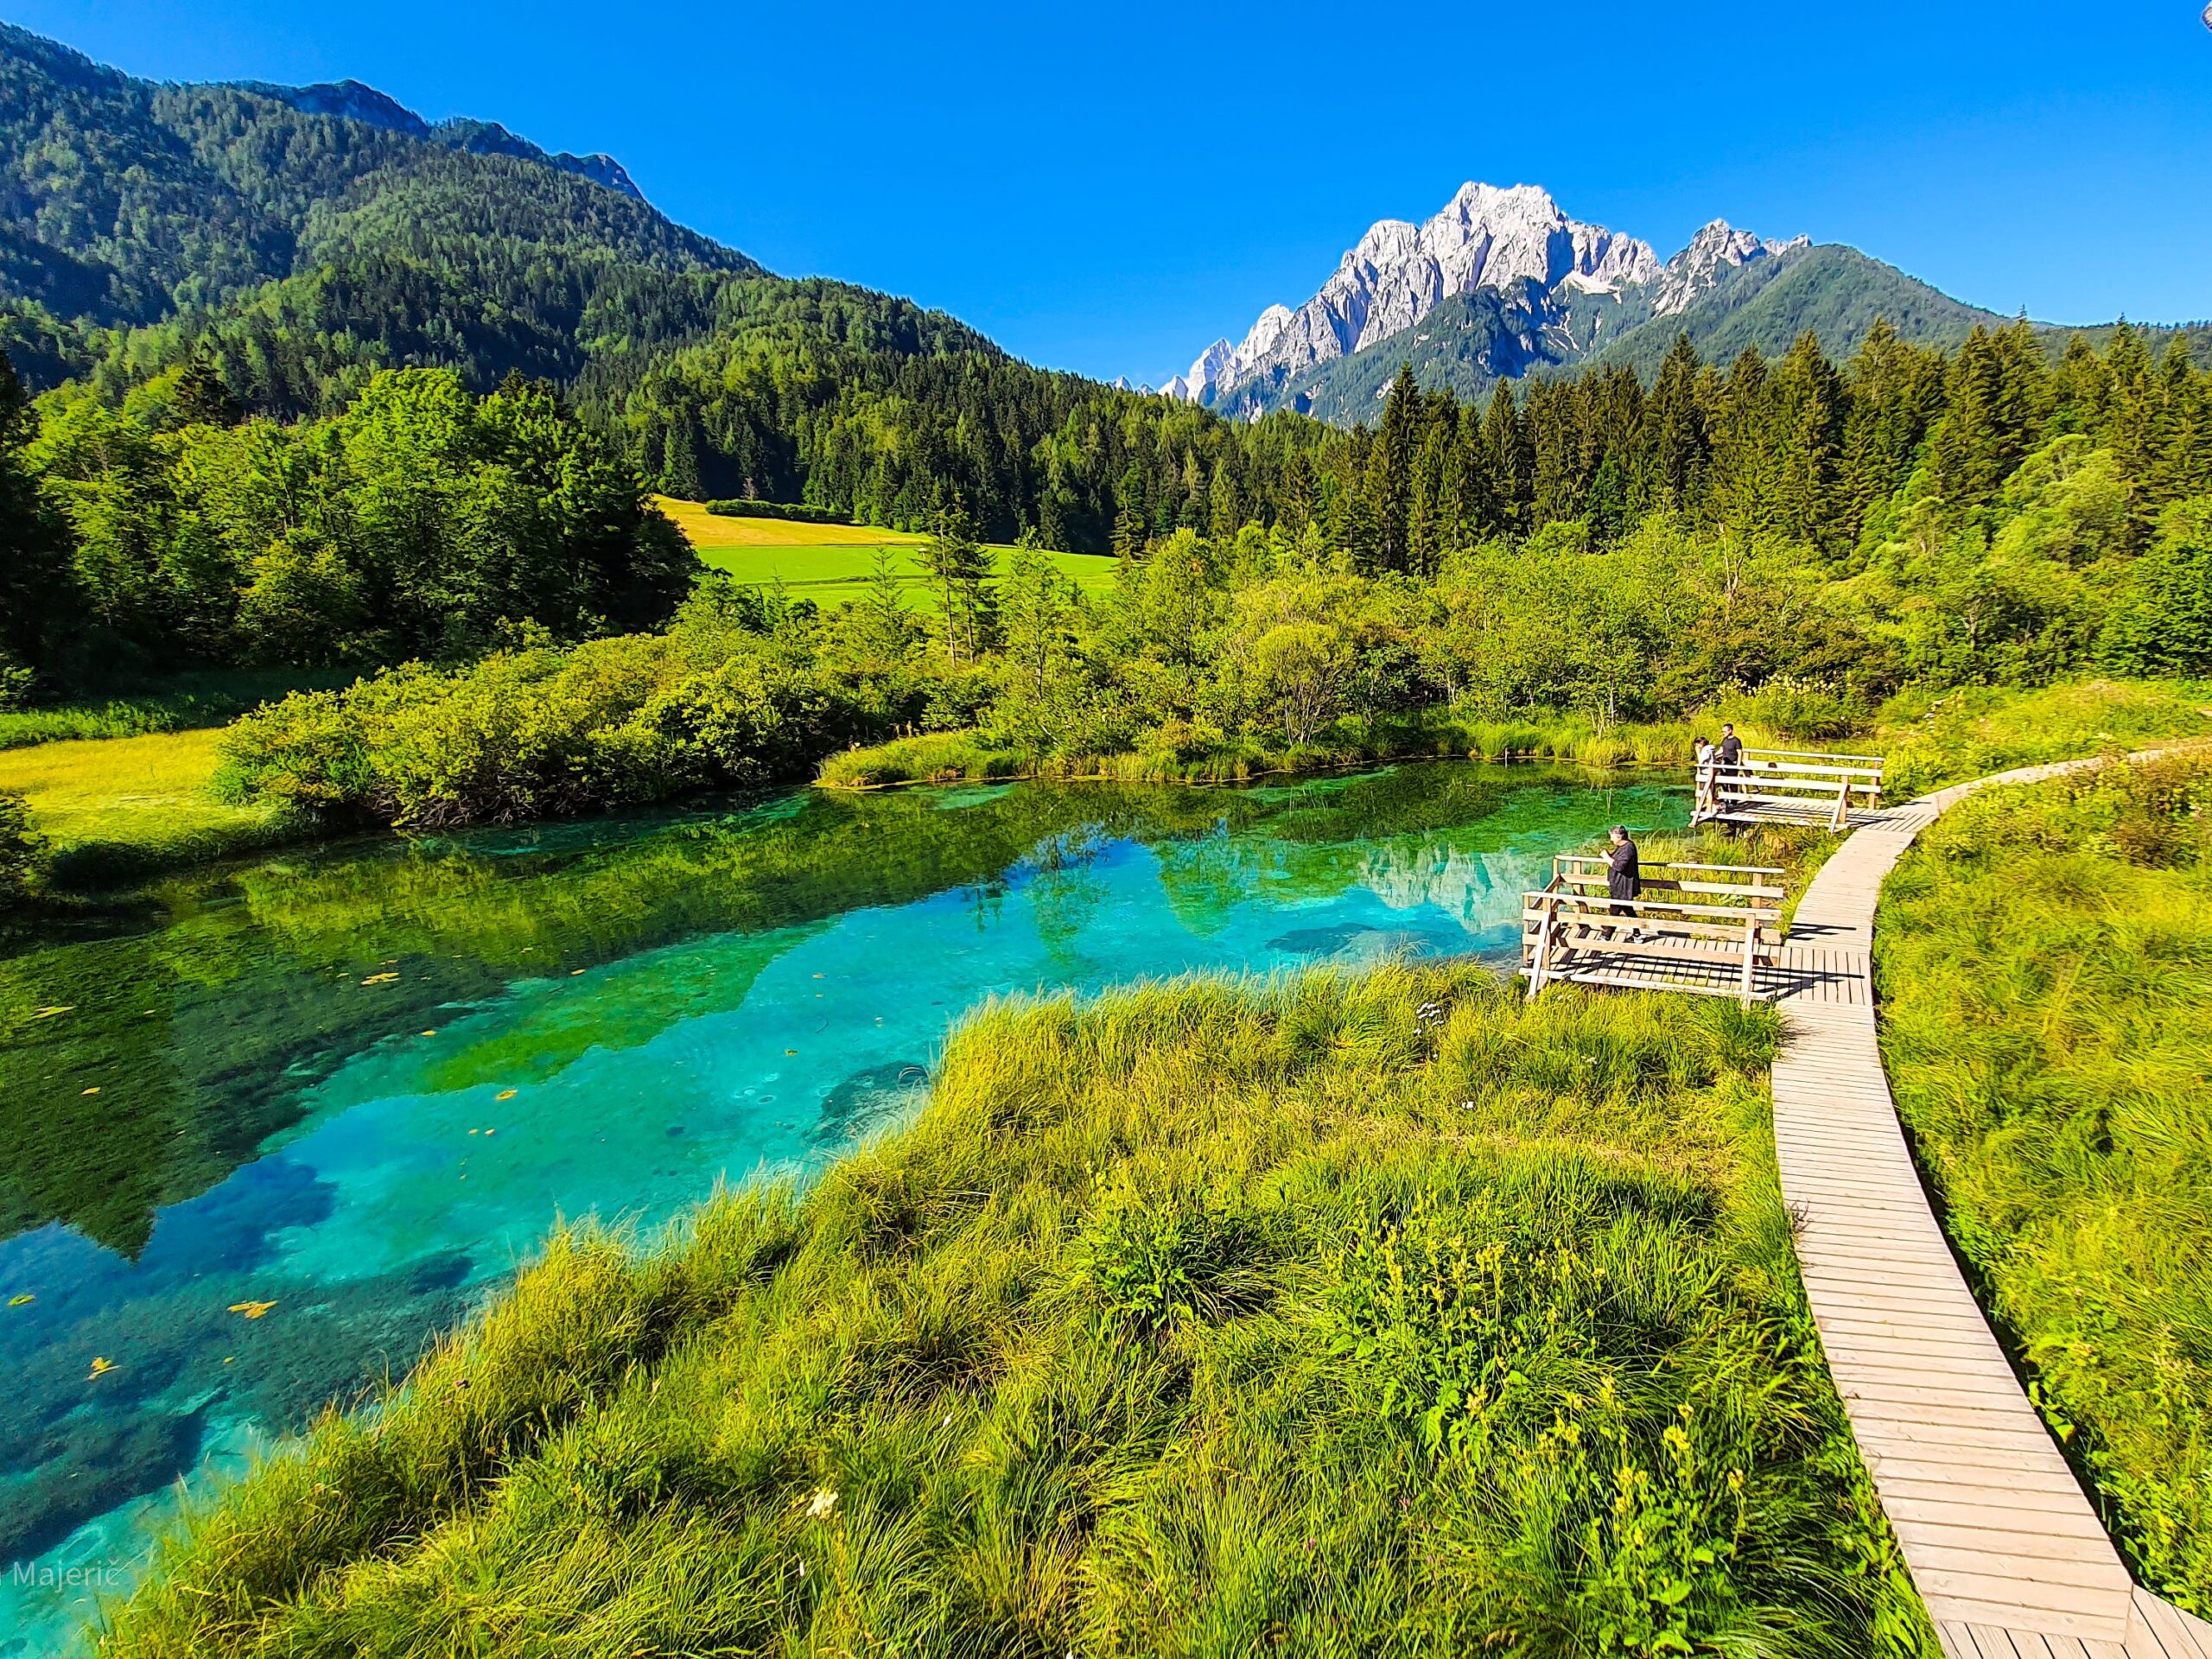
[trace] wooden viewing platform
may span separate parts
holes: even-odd
[[[1710,765],[1700,769],[1691,824],[1782,823],[1826,828],[1838,834],[1851,827],[1859,815],[1879,812],[1884,762],[1880,757],[1822,753],[1745,748],[1737,766]]]
[[[1926,1196],[1896,1115],[1878,1050],[1870,959],[1875,910],[1883,880],[1921,828],[1982,784],[2037,781],[2069,768],[2034,767],[1948,790],[1859,829],[1809,884],[1777,963],[1786,1034],[1772,1073],[1775,1132],[1783,1194],[1796,1222],[1798,1258],[1825,1353],[1865,1463],[1948,1659],[2212,1659],[2212,1626],[2134,1585],[2088,1499],[2033,1408],[1960,1271]],[[1794,971],[1816,975],[1821,994],[1808,995],[1788,982]]]
[[[1627,988],[1662,989],[1733,996],[1749,1001],[1779,994],[1772,973],[1780,941],[1781,869],[1675,862],[1642,865],[1642,898],[1618,900],[1606,896],[1606,860],[1599,855],[1561,855],[1554,859],[1554,874],[1544,889],[1524,895],[1522,975],[1532,996],[1555,981]]]

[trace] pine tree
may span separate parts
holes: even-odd
[[[1038,548],[1022,545],[1012,555],[1000,607],[1007,658],[1015,665],[1024,693],[1040,700],[1046,696],[1054,669],[1068,647],[1075,600],[1071,584]]]
[[[1511,533],[1528,526],[1528,512],[1532,503],[1531,474],[1527,443],[1510,383],[1502,382],[1494,389],[1483,422],[1483,448],[1486,456],[1499,528]]]
[[[1799,335],[1777,367],[1770,383],[1771,417],[1779,429],[1773,493],[1766,519],[1773,529],[1795,540],[1837,548],[1839,519],[1835,499],[1844,435],[1844,391],[1840,378],[1808,329]]]
[[[1109,551],[1125,562],[1142,556],[1147,540],[1147,523],[1145,505],[1145,478],[1141,468],[1133,463],[1125,473],[1117,493]]]
[[[938,591],[941,610],[939,623],[950,666],[955,669],[979,657],[988,641],[993,618],[989,556],[974,538],[972,523],[963,507],[956,501],[935,512],[931,535],[922,549],[922,559]]]
[[[1409,535],[1414,468],[1424,403],[1408,364],[1402,368],[1387,397],[1382,421],[1370,461],[1370,484],[1374,543],[1371,556],[1376,569],[1401,572],[1411,568]]]
[[[1230,543],[1243,523],[1243,509],[1236,483],[1229,468],[1227,450],[1215,461],[1208,492],[1211,538],[1224,547]]]
[[[1646,461],[1639,494],[1643,504],[1661,509],[1680,511],[1689,508],[1702,483],[1709,455],[1709,442],[1695,391],[1700,364],[1687,333],[1679,333],[1662,363],[1643,413],[1643,448]]]
[[[180,370],[175,394],[175,408],[179,422],[232,428],[242,423],[245,412],[213,360],[202,352],[196,352]]]

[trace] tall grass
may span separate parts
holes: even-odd
[[[2021,692],[1970,687],[1943,693],[1908,692],[1883,709],[1877,734],[1887,759],[1885,791],[1898,801],[1970,779],[2018,766],[2140,747],[2152,740],[2212,736],[2212,685],[2189,682],[2096,681]]]
[[[213,788],[221,733],[213,730],[170,732],[96,741],[54,742],[0,753],[0,792],[21,796],[39,847],[37,882],[48,891],[115,887],[168,870],[265,849],[299,838],[310,826],[279,803],[231,804],[218,798]]]
[[[2108,1521],[2145,1582],[2183,1606],[2212,1614],[2212,760],[2199,756],[2104,770],[2058,784],[1988,791],[1956,807],[1928,832],[1891,881],[1877,939],[1885,1059],[1920,1155],[1944,1202],[1949,1235],[1986,1285],[1997,1320],[2026,1363],[2035,1402],[2092,1482]]]
[[[1222,783],[1408,759],[1556,761],[1602,768],[1648,764],[1688,765],[1695,730],[1718,736],[1718,721],[1600,725],[1578,715],[1499,721],[1467,719],[1440,710],[1340,721],[1309,744],[1273,747],[1246,740],[1225,740],[1209,747],[1167,746],[1106,755],[1039,752],[977,730],[923,734],[832,754],[823,762],[816,781],[826,788],[849,788],[1007,779],[1089,779],[1153,783]],[[1774,741],[1776,734],[1760,728],[1738,727],[1750,742]]]
[[[1311,745],[1280,749],[1241,741],[1200,751],[1166,747],[1107,756],[1041,753],[981,730],[927,734],[834,754],[823,762],[817,782],[832,789],[1012,778],[1101,779],[1151,782],[1218,782],[1394,759],[1452,756],[1492,761],[1533,760],[1610,767],[1639,765],[1688,766],[1695,735],[1716,738],[1727,720],[1750,747],[1836,749],[1886,756],[1885,791],[1896,800],[2006,767],[2133,747],[2150,740],[2212,735],[2212,686],[2190,682],[2101,681],[2023,691],[1984,688],[1903,693],[1871,717],[1815,689],[1784,681],[1723,698],[1695,716],[1672,721],[1602,724],[1584,715],[1539,713],[1503,720],[1477,719],[1440,709],[1373,721],[1342,720]]]
[[[200,728],[226,723],[249,709],[303,686],[342,683],[348,677],[340,671],[240,671],[184,674],[164,690],[51,707],[23,709],[0,709],[0,751],[60,741],[117,738]]]
[[[652,1249],[578,1229],[376,1411],[336,1418],[194,1514],[105,1637],[112,1656],[281,1653],[1185,1654],[1934,1654],[1817,1354],[1774,1176],[1761,1078],[1776,1040],[1772,1015],[1726,1004],[1552,995],[1531,1006],[1473,969],[1386,968],[1366,976],[1174,982],[1107,997],[988,1005],[955,1035],[919,1122],[848,1158],[802,1198],[782,1188],[724,1195]]]

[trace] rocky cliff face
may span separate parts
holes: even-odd
[[[1527,283],[1546,295],[1634,295],[1640,308],[1656,314],[1681,309],[1713,285],[1720,271],[1802,245],[1764,241],[1717,220],[1702,229],[1688,247],[1663,266],[1649,243],[1569,218],[1542,188],[1521,184],[1505,189],[1470,181],[1438,213],[1420,226],[1400,220],[1381,220],[1368,231],[1318,293],[1297,308],[1269,306],[1238,346],[1218,339],[1163,390],[1172,396],[1210,404],[1255,381],[1278,385],[1319,364],[1351,355],[1416,326],[1448,297],[1488,289],[1505,294]]]

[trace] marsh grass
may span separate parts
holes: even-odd
[[[1108,755],[1039,753],[980,730],[925,734],[831,754],[822,762],[816,782],[826,788],[868,788],[896,785],[1023,779],[1159,783],[1233,783],[1289,773],[1322,772],[1395,760],[1441,759],[1568,763],[1605,770],[1630,765],[1688,766],[1694,729],[1717,734],[1718,722],[1600,726],[1579,716],[1497,721],[1466,720],[1438,710],[1395,716],[1341,720],[1310,744],[1274,747],[1241,740],[1198,746],[1184,743]],[[1746,739],[1766,743],[1773,734],[1745,728]]]
[[[1472,969],[1385,967],[1365,976],[1155,983],[1081,1004],[1066,998],[987,1004],[956,1033],[919,1122],[844,1159],[812,1187],[725,1193],[651,1248],[579,1227],[376,1410],[325,1421],[302,1444],[195,1510],[105,1637],[111,1656],[289,1653],[1185,1654],[1864,1655],[1936,1651],[1857,1461],[1798,1287],[1765,1125],[1773,1016],[1727,1003],[1553,995],[1532,1005]]]
[[[2101,680],[2021,692],[1970,687],[1938,694],[1916,692],[1901,695],[1883,709],[1878,735],[1887,759],[1885,793],[1898,802],[1958,782],[2026,765],[2139,748],[2153,740],[2212,737],[2212,685],[2196,682],[2145,682]]]
[[[1885,1062],[1921,1160],[1944,1202],[1948,1234],[1980,1277],[2000,1327],[2024,1363],[2037,1405],[2094,1484],[2107,1519],[2145,1582],[2183,1607],[2212,1613],[2212,760],[2198,755],[2106,770],[2040,786],[1987,791],[1955,807],[1926,833],[1888,885],[1877,943]]]
[[[1748,747],[1862,752],[1886,756],[1885,795],[1898,802],[1941,786],[2019,765],[2133,748],[2150,740],[2212,736],[2212,686],[2193,682],[2099,681],[2024,691],[1980,688],[1901,693],[1870,719],[1786,685],[1728,697],[1689,720],[1602,725],[1582,715],[1539,714],[1495,721],[1433,710],[1371,721],[1342,719],[1313,744],[1282,749],[1242,742],[1198,748],[1162,747],[1110,756],[1042,753],[983,730],[931,734],[832,754],[822,763],[817,782],[832,789],[1015,778],[1094,779],[1151,782],[1221,782],[1396,759],[1451,756],[1491,761],[1541,760],[1608,768],[1646,765],[1688,766],[1694,736],[1717,737],[1721,721],[1732,721]]]

